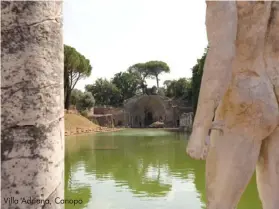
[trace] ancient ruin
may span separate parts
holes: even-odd
[[[155,94],[149,95],[145,94],[141,94],[126,100],[121,108],[109,107],[96,107],[92,110],[93,114],[89,118],[94,121],[97,121],[99,125],[112,127],[119,126],[126,126],[134,128],[144,128],[149,127],[152,123],[157,122],[162,122],[163,126],[168,128],[179,127],[185,128],[184,122],[180,125],[181,116],[184,113],[192,113],[192,108],[190,102],[175,100]],[[186,129],[192,126],[191,119],[185,119],[188,121],[186,125]],[[187,117],[192,117],[192,114],[188,114]],[[184,115],[181,119],[184,120]]]
[[[140,95],[132,98],[128,100],[124,103],[124,108],[126,116],[125,121],[132,127],[147,127],[153,123],[159,121],[164,123],[166,127],[179,127],[180,121],[180,114],[188,112],[192,112],[192,107],[180,101],[176,101],[169,98],[158,95]]]
[[[26,209],[45,208],[45,209],[65,207],[54,203],[55,198],[64,196],[64,135],[63,58],[62,1],[1,1],[1,126],[1,209],[13,209],[17,208]],[[22,198],[29,199],[29,203],[24,203]],[[11,199],[19,202],[10,201]]]

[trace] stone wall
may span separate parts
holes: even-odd
[[[123,108],[105,107],[94,107],[94,114],[89,118],[95,121],[97,121],[100,126],[107,126],[108,124],[108,127],[113,126],[111,125],[112,123],[114,127],[119,126],[124,126],[125,124],[125,112]]]
[[[98,122],[100,126],[105,126],[113,124],[115,126],[120,126],[141,127],[148,127],[151,123],[159,121],[164,123],[165,127],[180,127],[180,117],[183,113],[187,113],[192,112],[192,108],[188,106],[180,106],[184,103],[179,100],[172,100],[169,98],[158,95],[138,95],[134,97],[125,101],[124,104],[124,108],[104,107],[94,107],[93,115],[89,117]]]
[[[132,127],[147,127],[151,121],[154,122],[160,121],[165,123],[165,127],[179,127],[181,114],[185,113],[192,112],[192,108],[188,106],[183,106],[183,101],[179,100],[173,100],[169,98],[158,95],[143,95],[139,96],[136,96],[124,102],[124,110],[127,115],[124,120],[126,124],[130,125]]]
[[[186,131],[186,132],[190,132],[192,128],[193,120],[193,112],[188,112],[190,113],[183,113],[180,117],[180,128]]]
[[[123,108],[107,107],[94,107],[94,114],[98,115],[103,114],[101,115],[108,114],[118,114],[118,112],[123,111]]]
[[[128,124],[132,127],[145,127],[149,125],[153,122],[160,121],[165,121],[166,119],[166,106],[164,102],[160,97],[159,95],[142,95],[142,96],[125,105],[125,113],[126,111],[129,116],[128,117]]]
[[[106,127],[110,127],[110,128],[114,127],[113,120],[113,115],[111,114],[107,114],[103,115],[94,115],[88,118],[92,121],[96,121],[98,124],[98,125]]]
[[[124,126],[125,124],[125,115],[124,111],[118,111],[120,112],[115,112],[113,115],[112,113],[113,117],[113,122],[115,127],[118,126]]]
[[[175,115],[178,114],[176,110],[175,111],[175,107],[173,107],[171,102],[169,103],[167,103],[166,110],[166,117],[164,122],[166,127],[174,127],[175,125]]]
[[[109,107],[95,107],[94,109],[94,113],[95,115],[99,115],[110,114],[110,112],[111,108]]]

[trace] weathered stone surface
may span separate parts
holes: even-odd
[[[63,197],[64,173],[64,131],[63,84],[63,53],[62,22],[62,2],[6,1],[1,1],[1,87],[1,155],[2,159],[1,166],[1,204],[2,208],[21,208],[45,208],[44,203],[36,204],[21,204],[20,198],[28,198],[46,200],[53,196],[53,194]],[[12,198],[19,200],[19,204],[11,204],[5,203],[4,198]],[[52,203],[48,208],[60,208],[65,206]]]
[[[235,52],[235,48],[234,43],[236,38],[237,20],[237,11],[234,1],[207,1],[206,18],[206,24],[209,46],[209,50],[206,58],[200,91],[196,115],[194,120],[192,133],[188,144],[187,151],[190,156],[196,159],[204,159],[205,140],[208,134],[214,116],[214,112],[218,105],[227,87],[231,77],[232,67],[232,62]]]
[[[193,124],[192,119],[193,121],[193,112],[188,112],[190,113],[183,113],[180,117],[180,128],[184,129],[187,132],[191,132]]]
[[[148,127],[152,123],[158,121],[164,122],[165,127],[177,127],[179,124],[179,119],[181,114],[185,112],[191,112],[192,108],[178,100],[173,100],[169,98],[158,95],[139,95],[129,99],[124,103],[125,123],[131,125],[131,127]]]
[[[105,127],[108,127],[113,128],[114,126],[113,119],[113,115],[111,114],[106,114],[102,115],[94,115],[88,118],[92,121],[97,121],[98,125]]]
[[[223,15],[229,16],[237,12],[237,18],[231,19],[237,26],[237,33],[235,33],[235,42],[230,42],[235,48],[235,52],[231,66],[231,76],[224,94],[221,99],[216,110],[210,138],[210,145],[206,163],[206,175],[207,209],[232,209],[236,208],[241,196],[257,166],[257,184],[264,209],[273,209],[278,208],[279,202],[279,188],[279,139],[278,124],[279,120],[278,97],[279,85],[278,81],[279,67],[278,39],[279,24],[279,2],[255,1],[248,2],[238,1],[236,2],[207,2],[208,10],[215,11],[217,16],[220,14],[216,10],[223,4],[230,5],[234,10],[227,9],[219,18],[223,20]],[[190,140],[190,145],[187,151],[193,158],[202,158],[204,147],[204,136],[208,130],[209,124],[207,119],[201,126],[195,126]],[[199,114],[195,117],[195,122],[201,120],[200,116],[207,111],[212,120],[212,103],[202,103],[205,96],[201,95]],[[206,73],[210,68],[213,72],[214,65],[204,69]],[[215,58],[208,56],[207,61]],[[228,30],[226,27],[219,30]],[[203,83],[207,80],[203,78]]]
[[[279,196],[276,194],[279,194],[279,129],[277,125],[277,127],[270,136],[269,136],[262,142],[260,155],[258,160],[256,169],[257,179],[257,185],[261,202],[262,200],[263,209],[273,209],[278,207],[279,203]],[[277,99],[277,103],[279,103],[279,37],[279,1],[275,2],[272,2],[270,14],[267,26],[267,31],[265,35],[264,54],[264,60],[266,65],[266,71],[271,82]]]

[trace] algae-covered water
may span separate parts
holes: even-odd
[[[67,209],[73,208],[104,209],[200,209],[205,208],[205,162],[191,159],[185,153],[185,148],[187,141],[187,136],[182,134],[150,129],[128,129],[123,131],[111,133],[103,133],[92,135],[66,137],[65,182],[65,198],[83,200],[78,205],[66,205]],[[253,177],[239,204],[238,209],[261,209],[261,204],[259,200],[256,186],[255,177]]]

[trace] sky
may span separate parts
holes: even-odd
[[[153,60],[158,60],[166,62],[170,68],[171,73],[160,75],[160,85],[162,86],[164,80],[175,79],[182,77],[191,77],[191,68],[196,64],[196,60],[201,57],[207,45],[207,40],[205,24],[205,18],[206,4],[204,0],[193,1],[177,0],[66,0],[64,3],[64,23],[63,27],[64,33],[64,43],[73,47],[88,59],[93,67],[91,76],[78,82],[76,88],[83,90],[85,85],[94,83],[97,78],[104,78],[111,79],[115,73],[127,70],[129,66],[138,63]],[[147,83],[150,88],[156,84],[156,80],[148,80]]]

